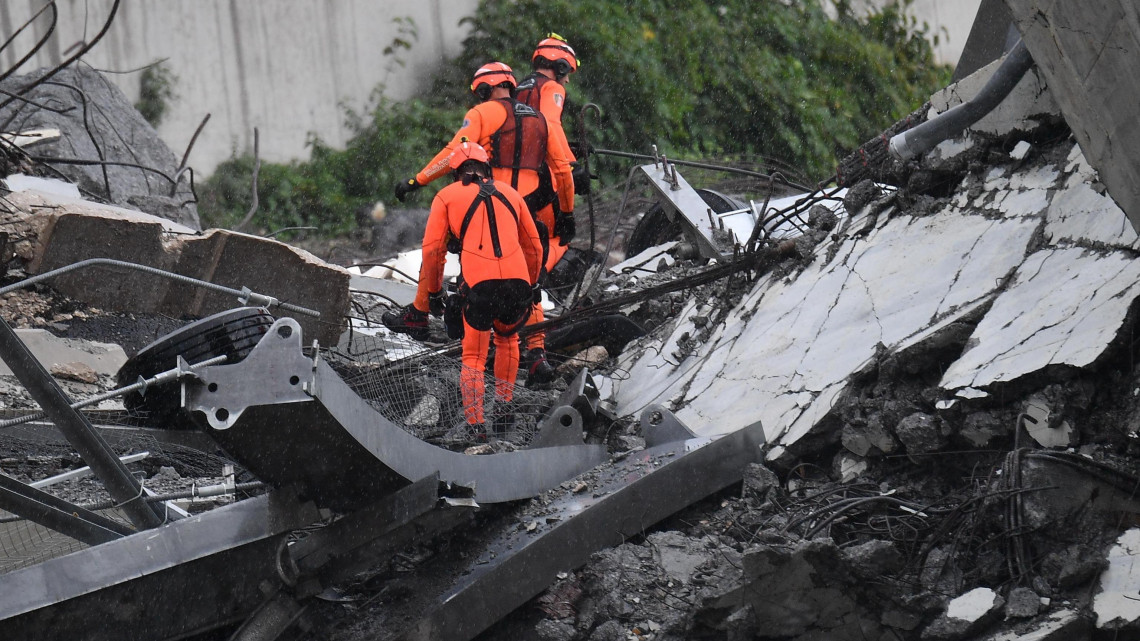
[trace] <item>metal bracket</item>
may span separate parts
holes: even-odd
[[[184,407],[189,410],[203,412],[210,426],[218,431],[232,427],[244,410],[250,406],[312,401],[310,394],[314,378],[314,361],[303,355],[301,327],[292,318],[283,318],[276,321],[241,364],[213,366],[197,370],[197,381],[183,380]],[[259,373],[263,378],[257,385],[250,385],[249,374],[251,370]]]
[[[673,220],[680,220],[690,233],[686,234],[696,242],[702,255],[707,258],[722,259],[732,256],[732,244],[725,245],[717,239],[718,224],[708,213],[709,207],[697,192],[684,178],[677,173],[675,166],[662,159],[662,164],[649,164],[641,166],[640,170],[645,174]]]
[[[553,408],[540,422],[537,432],[528,449],[534,449],[562,445],[579,445],[583,443],[583,432],[589,430],[597,420],[600,392],[588,369],[584,367],[560,396]]]
[[[641,414],[640,423],[643,436],[646,442],[646,449],[669,443],[691,439],[697,436],[670,411],[663,406],[654,404],[646,408]]]

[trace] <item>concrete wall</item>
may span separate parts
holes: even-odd
[[[982,0],[914,0],[908,10],[908,14],[914,18],[919,25],[928,24],[930,36],[938,36],[939,43],[935,47],[935,56],[938,62],[953,65],[959,60],[975,17]],[[858,11],[865,11],[871,8],[884,6],[895,0],[852,0],[851,5]]]
[[[1140,231],[1140,129],[1136,125],[1140,93],[1140,11],[1135,0],[1089,0],[1079,3],[1032,0],[1006,0],[1016,25],[1089,162],[1098,172],[1110,195],[1126,214],[1136,229]]]
[[[374,89],[383,82],[387,95],[398,100],[412,96],[442,58],[458,54],[466,30],[457,23],[477,6],[477,0],[123,0],[109,32],[84,59],[99,70],[130,71],[164,58],[178,79],[174,89],[178,96],[158,130],[162,138],[180,156],[205,114],[213,114],[191,155],[191,164],[205,174],[236,150],[252,150],[252,130],[259,127],[261,156],[266,160],[281,161],[307,157],[305,142],[311,131],[333,145],[342,145],[348,137],[341,103],[360,110],[366,105]],[[20,72],[58,63],[75,43],[94,37],[108,16],[114,0],[58,0],[60,21],[50,41]],[[0,35],[4,41],[42,6],[45,0],[0,0]],[[0,70],[8,69],[25,54],[46,31],[50,21],[45,14],[0,54]],[[396,18],[411,17],[419,35],[411,50],[400,54],[407,64],[400,66],[382,52],[400,33]],[[137,100],[140,72],[110,75],[132,100]]]
[[[380,83],[393,100],[412,96],[442,59],[458,54],[466,30],[458,21],[475,10],[479,0],[123,0],[109,33],[84,59],[96,68],[111,71],[130,71],[164,58],[177,78],[176,97],[158,132],[179,156],[207,112],[213,116],[194,148],[190,163],[201,173],[208,173],[234,151],[252,150],[252,128],[259,129],[261,157],[277,162],[307,158],[306,141],[311,131],[336,147],[347,140],[342,104],[361,110]],[[21,69],[21,73],[60,62],[75,43],[94,37],[107,17],[114,0],[58,0],[60,22],[48,45]],[[960,54],[980,0],[914,0],[910,12],[941,37],[936,52],[941,62],[955,62]],[[0,0],[0,35],[5,40],[44,4],[45,0]],[[45,31],[49,21],[45,15],[0,53],[0,70],[7,69],[25,54]],[[419,34],[402,67],[382,52],[400,33],[396,18],[411,17]],[[140,72],[110,75],[132,101],[137,100]],[[856,4],[882,4],[888,0],[856,0]]]

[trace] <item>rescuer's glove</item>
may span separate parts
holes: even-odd
[[[414,177],[398,183],[395,188],[395,196],[400,202],[404,202],[407,196],[420,188],[421,186]]]
[[[556,212],[553,231],[553,236],[558,237],[560,246],[567,246],[575,236],[575,222],[572,211],[570,212]]]
[[[591,179],[595,177],[589,173],[587,168],[584,163],[575,163],[572,172],[573,181],[575,194],[585,195],[591,193]]]
[[[432,292],[428,294],[429,312],[432,316],[439,317],[443,316],[445,309],[446,297],[442,289],[441,291]]]
[[[542,302],[542,292],[543,290],[541,285],[536,283],[536,284],[532,286],[532,304],[538,304]]]

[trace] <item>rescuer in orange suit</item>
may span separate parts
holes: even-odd
[[[537,44],[532,56],[533,72],[519,83],[517,89],[517,100],[537,110],[546,117],[548,125],[548,145],[556,148],[571,164],[576,161],[562,126],[561,119],[566,97],[565,85],[571,73],[576,72],[580,63],[573,49],[560,35],[551,33]],[[554,168],[550,167],[544,172],[540,172],[540,194],[547,194],[546,202],[534,203],[542,206],[535,210],[536,216],[551,230],[548,253],[545,268],[549,272],[564,255],[576,233],[573,212],[564,212],[549,185]],[[536,331],[525,337],[527,351],[522,360],[522,366],[527,372],[527,383],[546,383],[553,377],[553,370],[547,362],[545,354],[545,331]],[[573,179],[576,195],[588,193],[588,176],[574,170]],[[535,303],[528,325],[545,321],[541,303]]]
[[[486,438],[484,407],[484,371],[493,332],[495,347],[494,369],[496,402],[504,404],[512,400],[519,359],[519,346],[516,334],[528,319],[542,264],[543,249],[541,239],[525,200],[508,184],[493,178],[488,153],[477,143],[461,142],[448,156],[448,167],[455,172],[456,182],[439,191],[432,203],[423,241],[423,253],[416,298],[410,306],[384,314],[381,321],[394,331],[426,330],[428,313],[443,315],[443,270],[448,250],[459,254],[462,283],[460,290],[464,328],[460,382],[466,422],[475,437]],[[500,413],[494,425],[496,432],[503,432],[513,416]]]
[[[507,183],[522,195],[538,221],[542,222],[546,230],[564,231],[569,220],[569,236],[573,231],[574,185],[570,159],[563,135],[561,145],[548,143],[551,126],[541,112],[514,99],[517,82],[510,67],[502,62],[490,62],[475,72],[470,89],[483,101],[465,113],[463,124],[450,143],[441,151],[414,177],[396,185],[395,196],[402,201],[411,193],[446,173],[448,156],[463,139],[476,142],[488,150],[495,179]],[[529,377],[548,380],[553,376],[553,370],[547,362],[544,348],[529,349],[525,360]],[[551,176],[548,187],[542,187],[539,172],[548,166]],[[553,209],[555,202],[561,215],[556,217]]]

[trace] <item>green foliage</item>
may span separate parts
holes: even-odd
[[[395,183],[418,172],[424,162],[448,140],[462,117],[462,111],[433,108],[418,100],[396,103],[382,99],[367,120],[349,111],[348,120],[355,133],[346,149],[337,151],[316,138],[310,138],[311,158],[309,162],[285,165],[262,163],[258,183],[259,210],[250,224],[261,230],[272,231],[286,227],[315,226],[320,234],[337,234],[350,230],[355,223],[355,213],[379,200],[389,200]],[[201,191],[200,211],[206,226],[229,227],[243,219],[251,204],[253,157],[246,155],[228,161],[219,166]],[[423,191],[430,194],[444,184],[433,185]]]
[[[569,85],[570,100],[598,103],[606,114],[599,145],[646,153],[652,144],[674,156],[744,154],[777,158],[820,179],[832,173],[837,156],[855,147],[922,104],[930,93],[949,82],[950,68],[935,65],[925,29],[904,16],[909,0],[893,4],[870,16],[855,17],[846,3],[838,3],[839,19],[830,20],[816,0],[785,2],[742,0],[707,1],[683,5],[669,0],[640,0],[622,3],[574,0],[516,0],[512,2],[483,1],[470,22],[473,29],[459,63],[472,70],[485,60],[498,59],[526,72],[534,43],[551,29],[567,37],[583,63]]]
[[[152,126],[157,127],[162,120],[170,103],[177,98],[174,87],[178,79],[164,62],[159,62],[145,68],[140,77],[140,97],[135,107],[140,113]]]
[[[482,0],[474,16],[464,19],[472,27],[461,56],[438,71],[430,99],[396,103],[381,99],[368,118],[349,112],[349,122],[356,134],[345,150],[336,150],[312,139],[310,162],[262,166],[260,185],[261,210],[253,224],[262,229],[312,225],[329,234],[351,228],[356,210],[379,199],[389,200],[394,183],[413,174],[449,139],[472,100],[468,88],[471,73],[490,59],[510,63],[519,78],[529,73],[533,45],[549,31],[561,33],[573,45],[583,64],[568,86],[569,100],[563,122],[573,140],[580,105],[590,101],[603,108],[603,122],[589,133],[594,146],[647,153],[655,143],[661,152],[677,158],[740,156],[775,158],[818,180],[831,174],[837,159],[922,104],[930,93],[949,82],[950,68],[934,64],[926,27],[906,17],[907,0],[868,16],[854,15],[846,1],[836,2],[837,20],[829,19],[817,0],[766,1],[728,0],[679,3],[672,0]],[[252,158],[237,158],[221,166],[205,187],[201,210],[205,223],[222,226],[241,220],[248,208]],[[414,24],[401,24],[401,34],[386,53],[396,57],[415,40]]]

